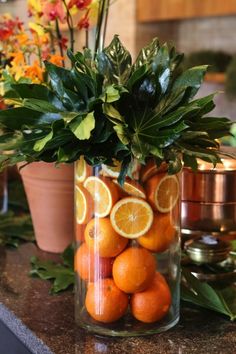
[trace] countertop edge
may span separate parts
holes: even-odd
[[[53,352],[43,343],[44,342],[37,337],[36,337],[34,333],[24,325],[22,321],[15,316],[9,309],[0,302],[0,318],[1,320],[14,334],[33,354],[53,354]]]

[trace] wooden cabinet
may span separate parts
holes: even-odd
[[[236,14],[236,0],[137,0],[137,15],[138,21],[143,22],[147,22],[167,20],[182,19],[207,16],[221,16],[225,15]]]

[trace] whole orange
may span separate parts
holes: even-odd
[[[122,252],[128,243],[128,239],[121,236],[114,230],[112,226],[109,218],[93,218],[87,225],[85,231],[85,240],[90,250],[96,251],[101,257],[113,257],[117,256],[121,252]]]
[[[131,311],[134,317],[138,320],[147,323],[152,323],[160,320],[168,313],[171,303],[171,293],[168,285],[164,278],[160,273],[156,273],[153,281],[149,287],[145,291],[133,294],[131,297],[130,303],[131,307]]]
[[[79,274],[80,278],[86,281],[94,281],[100,278],[104,278],[108,277],[112,274],[112,270],[113,258],[105,258],[99,257],[99,255],[94,253],[90,251],[86,243],[83,243],[76,252],[75,256],[74,265],[75,271]]]
[[[108,279],[101,279],[94,283],[89,284],[86,296],[85,303],[86,308],[91,317],[96,320],[104,323],[108,323],[113,322],[119,319],[126,313],[128,306],[129,299],[127,294],[126,294],[119,289],[117,287],[112,279],[106,278]]]
[[[75,223],[75,240],[79,242],[83,242],[84,240],[84,233],[86,225],[82,224]]]
[[[127,293],[133,293],[145,290],[151,283],[155,275],[156,267],[156,261],[154,257],[150,252],[143,248],[139,247],[129,247],[116,258],[113,264],[113,269],[112,271],[114,280],[117,286],[123,291]]]
[[[163,252],[169,247],[175,236],[175,229],[171,222],[171,217],[170,213],[160,214],[162,213],[158,214],[154,214],[154,218],[152,226],[150,230],[144,235],[138,238],[137,240],[140,245],[149,250],[155,252]]]

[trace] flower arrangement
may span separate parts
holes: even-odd
[[[0,63],[1,72],[0,81],[2,84],[2,93],[10,88],[10,85],[16,83],[34,83],[38,84],[47,82],[47,76],[45,72],[45,67],[43,63],[46,60],[59,66],[65,66],[65,54],[68,47],[73,51],[75,47],[75,33],[77,29],[81,30],[84,29],[86,33],[86,41],[85,45],[88,45],[88,29],[94,25],[100,9],[98,0],[72,0],[68,1],[64,0],[41,1],[32,0],[28,0],[28,9],[30,20],[27,28],[17,17],[15,18],[8,14],[5,14],[0,17],[0,48],[1,52]]]
[[[82,154],[89,164],[94,165],[101,163],[112,165],[115,158],[122,163],[120,178],[126,174],[133,159],[137,158],[141,163],[145,163],[146,159],[153,155],[158,165],[165,160],[168,164],[170,173],[175,173],[182,168],[182,158],[185,166],[197,167],[197,157],[214,163],[220,162],[217,139],[228,133],[231,123],[227,118],[218,118],[206,116],[214,107],[214,94],[200,99],[192,100],[202,82],[207,66],[198,66],[182,72],[179,66],[184,57],[166,44],[160,45],[158,39],[154,39],[147,47],[142,49],[135,62],[132,63],[131,55],[124,47],[116,35],[109,46],[102,50],[97,49],[93,56],[91,50],[85,48],[83,52],[74,53],[67,51],[73,69],[62,68],[46,61],[45,70],[50,79],[48,87],[44,85],[19,83],[11,85],[11,90],[5,97],[10,98],[16,107],[0,112],[0,120],[4,133],[1,137],[0,149],[12,151],[9,155],[2,156],[2,167],[20,161],[33,162],[31,161],[63,162],[70,163],[79,159]]]

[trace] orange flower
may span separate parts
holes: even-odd
[[[44,72],[44,69],[41,67],[40,66],[38,60],[34,61],[33,65],[27,66],[25,69],[25,77],[26,77],[31,79],[33,83],[39,83],[43,82],[44,78],[43,76]]]
[[[50,55],[48,60],[53,64],[59,66],[63,66],[63,63],[65,59],[63,56],[55,54],[56,55]]]
[[[11,62],[11,64],[16,65],[18,65],[25,64],[25,60],[24,56],[22,52],[12,52],[14,53],[9,53],[9,57],[12,58],[13,58]]]
[[[28,45],[29,43],[29,38],[27,34],[23,33],[16,35],[16,39],[17,39],[19,45]]]

